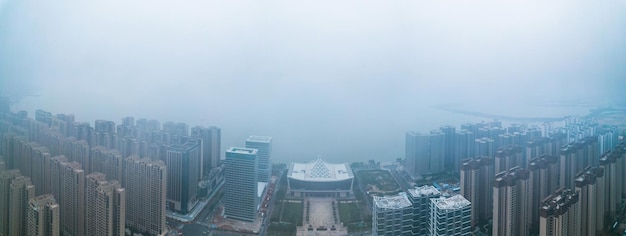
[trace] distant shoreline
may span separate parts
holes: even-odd
[[[539,122],[552,122],[561,121],[565,119],[565,117],[520,117],[501,115],[492,114],[483,112],[472,111],[461,109],[455,108],[454,109],[455,105],[441,105],[432,107],[434,108],[446,111],[453,113],[466,115],[478,117],[489,118],[497,120],[520,122],[536,123]]]

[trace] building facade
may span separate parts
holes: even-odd
[[[40,195],[30,199],[26,213],[27,216],[26,225],[27,230],[25,235],[32,236],[60,236],[60,208],[52,194],[46,194],[44,195]]]
[[[449,235],[468,236],[472,235],[471,218],[471,203],[461,195],[456,195],[449,197],[431,198],[430,231],[430,236],[445,236]]]
[[[373,197],[372,222],[372,231],[373,235],[385,236],[404,235],[412,235],[413,211],[412,204],[405,193],[400,193],[399,195],[393,196],[387,196],[381,197],[375,196]]]
[[[257,150],[255,149],[232,147],[226,151],[225,167],[224,204],[225,215],[230,218],[247,221],[255,221],[259,202],[257,195],[258,191],[258,171]]]
[[[493,158],[487,157],[480,157],[476,158],[469,158],[464,160],[461,167],[460,184],[460,194],[472,203],[471,206],[471,221],[472,229],[480,224],[480,222],[487,222],[492,216],[492,201],[493,195],[492,190],[494,173]]]
[[[198,201],[197,197],[198,187],[198,183],[201,179],[201,166],[200,144],[196,141],[192,141],[179,145],[173,145],[168,148],[167,153],[166,165],[168,169],[167,194],[167,206],[168,210],[174,211],[186,214],[194,208]]]
[[[431,185],[425,185],[412,189],[408,189],[408,197],[412,205],[413,210],[412,215],[413,215],[412,232],[413,235],[428,235],[430,232],[430,225],[431,203],[430,199],[440,197],[441,193],[437,189]]]
[[[168,232],[166,222],[166,196],[167,176],[168,172],[164,162],[160,160],[152,160],[149,158],[141,158],[136,155],[132,155],[125,159],[125,181],[124,186],[127,195],[126,210],[126,224],[133,229],[138,231],[147,233],[151,235],[164,235]]]
[[[125,190],[117,180],[107,181],[104,174],[98,172],[94,172],[86,176],[86,191],[85,195],[86,199],[85,214],[86,226],[85,231],[86,235],[100,235],[121,236],[125,235],[125,215],[126,201]]]
[[[528,171],[519,167],[515,167],[509,170],[499,173],[495,176],[493,187],[493,226],[492,231],[494,236],[525,236],[529,234],[529,227],[528,220],[530,215],[529,210],[529,178]]]
[[[540,209],[540,229],[539,236],[577,236],[582,235],[580,229],[580,222],[581,217],[580,212],[579,196],[577,192],[570,189],[561,188],[544,200]]]
[[[327,163],[321,159],[317,159],[307,163],[291,163],[288,169],[287,177],[288,189],[287,194],[296,197],[318,196],[323,197],[335,197],[340,198],[353,196],[352,190],[354,181],[353,173],[348,163],[336,164]]]
[[[271,168],[272,164],[271,160],[272,146],[272,138],[264,136],[250,136],[246,141],[246,148],[257,149],[258,167],[257,177],[259,182],[269,182],[271,175]]]
[[[11,180],[9,191],[9,235],[22,235],[26,234],[26,211],[28,204],[29,199],[35,197],[35,187],[32,183],[30,177],[22,176],[18,176]]]
[[[221,145],[221,129],[215,126],[211,126],[207,128],[200,126],[192,128],[191,133],[192,136],[202,138],[202,151],[203,167],[205,171],[208,171],[209,169],[218,167],[220,165]]]

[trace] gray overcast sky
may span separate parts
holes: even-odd
[[[5,93],[35,92],[43,97],[33,105],[59,113],[75,113],[78,120],[91,122],[98,118],[116,120],[127,115],[224,127],[225,145],[238,145],[249,134],[276,136],[285,146],[275,148],[283,160],[295,155],[304,155],[303,160],[317,154],[331,158],[337,155],[339,160],[356,160],[352,155],[386,159],[403,154],[403,132],[410,129],[427,130],[449,121],[458,126],[458,120],[427,110],[429,106],[444,103],[478,103],[481,107],[492,105],[509,107],[513,104],[571,101],[599,104],[623,102],[618,96],[626,85],[626,2],[621,1],[320,1],[54,1],[0,0],[0,87]]]

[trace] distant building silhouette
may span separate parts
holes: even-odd
[[[199,126],[192,128],[191,133],[192,136],[202,138],[202,149],[203,169],[206,171],[212,168],[216,168],[220,165],[221,145],[221,129],[215,126],[211,126],[207,128]]]
[[[406,139],[405,166],[411,176],[418,175],[436,174],[444,171],[445,157],[444,159],[445,147],[445,134],[438,130],[433,130],[428,134],[424,134],[413,132],[406,132]]]

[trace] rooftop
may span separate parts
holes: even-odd
[[[400,209],[412,206],[412,205],[405,193],[400,193],[399,195],[393,196],[384,196],[382,197],[374,196],[373,200],[375,205],[377,208],[392,209]]]
[[[349,179],[354,178],[351,170],[347,163],[339,164],[334,164],[328,163],[321,159],[317,159],[307,163],[292,163],[289,169],[288,176],[294,179],[309,181],[337,181]]]
[[[270,143],[272,139],[272,137],[264,136],[251,136],[245,141],[250,142],[268,143]]]
[[[256,155],[257,151],[257,149],[246,148],[236,147],[231,147],[226,151],[232,153],[245,154]]]
[[[451,197],[446,198],[444,197],[431,199],[431,202],[435,204],[435,207],[441,210],[456,210],[464,208],[471,205],[471,203],[461,195],[459,194],[458,194]]]
[[[411,194],[411,196],[416,198],[417,197],[436,196],[440,195],[440,191],[437,190],[434,186],[430,185],[425,185],[423,186],[417,187],[414,189],[408,189],[409,194]]]

